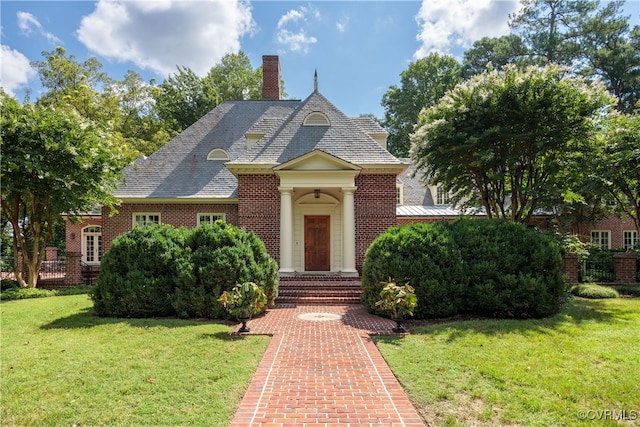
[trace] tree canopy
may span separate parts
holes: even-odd
[[[1,204],[4,216],[12,225],[14,255],[21,251],[26,267],[27,278],[23,276],[19,268],[15,271],[18,283],[22,286],[35,287],[45,247],[52,235],[56,221],[61,213],[76,214],[92,210],[96,205],[112,205],[116,201],[111,193],[126,162],[106,130],[75,113],[55,108],[29,104],[21,105],[2,92],[0,98],[2,105],[0,117],[0,127],[2,159]]]
[[[453,192],[453,202],[467,206],[482,207],[489,217],[507,218],[517,222],[528,223],[537,209],[554,207],[563,193],[573,189],[567,188],[566,175],[579,165],[575,164],[576,153],[590,152],[597,129],[598,116],[615,101],[601,84],[589,84],[582,79],[568,76],[566,69],[553,65],[542,68],[530,67],[523,71],[510,64],[501,70],[486,72],[458,85],[435,105],[421,113],[412,140],[411,156],[426,181],[439,183]]]
[[[398,157],[408,157],[410,145],[409,136],[412,132],[420,111],[436,103],[446,92],[461,81],[461,67],[457,60],[450,56],[433,53],[426,57],[409,64],[408,68],[401,73],[401,87],[391,86],[384,96],[382,101],[385,111],[383,126],[390,132],[387,145],[390,152]]]
[[[595,163],[594,168],[595,176],[599,178],[605,190],[615,202],[618,212],[631,218],[639,235],[640,235],[640,115],[630,115],[620,114],[609,117],[609,123],[601,139],[602,145],[602,155],[592,157]]]

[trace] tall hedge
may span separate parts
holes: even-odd
[[[207,224],[192,230],[185,240],[191,255],[190,269],[183,272],[177,283],[173,305],[179,317],[204,317],[221,318],[226,317],[226,311],[217,299],[224,291],[231,290],[236,284],[250,281],[256,283],[267,295],[268,305],[273,305],[278,289],[278,265],[268,254],[264,243],[254,234],[223,222],[217,222],[212,225]]]
[[[174,314],[172,299],[178,272],[188,260],[188,255],[185,250],[186,231],[168,226],[152,224],[144,227],[136,227],[129,232],[119,236],[113,241],[111,249],[103,255],[96,288],[92,294],[95,313],[101,316],[124,317],[137,317],[170,316]]]
[[[362,272],[363,304],[374,312],[380,312],[374,306],[384,285],[382,283],[391,279],[400,284],[408,283],[413,287],[418,298],[418,304],[413,315],[418,318],[446,317],[457,313],[462,302],[465,282],[460,253],[445,223],[418,223],[408,226],[393,227],[377,238],[367,250]]]
[[[407,282],[416,289],[418,305],[415,311],[415,318],[429,318],[444,317],[459,314],[475,314],[494,317],[520,318],[548,316],[557,312],[564,294],[565,286],[562,274],[562,259],[559,247],[551,238],[525,226],[504,220],[462,219],[452,223],[416,224],[391,228],[376,239],[366,253],[363,268],[363,303],[371,312],[377,312],[374,304],[385,281],[391,279],[401,283]]]
[[[110,250],[104,255],[96,287],[92,295],[95,313],[102,316],[125,317],[176,316],[183,317],[225,318],[227,314],[217,299],[226,290],[230,290],[235,284],[247,281],[255,282],[267,295],[271,306],[277,295],[278,278],[277,263],[268,254],[263,242],[254,234],[222,222],[217,222],[213,225],[203,225],[190,230],[163,225],[151,225],[139,227],[115,239]]]

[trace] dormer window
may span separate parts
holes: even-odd
[[[324,114],[320,112],[312,112],[306,117],[303,123],[304,126],[331,126],[328,117]]]
[[[218,148],[217,148],[210,151],[207,156],[207,160],[218,160],[225,161],[230,160],[230,157],[226,151],[222,149]]]

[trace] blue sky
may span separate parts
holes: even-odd
[[[22,100],[26,89],[32,89],[31,100],[38,99],[40,89],[37,75],[28,62],[43,59],[41,53],[62,46],[79,60],[95,57],[102,63],[107,74],[116,79],[122,79],[128,70],[135,70],[147,80],[155,78],[160,82],[179,65],[189,67],[202,76],[226,54],[244,50],[255,68],[260,65],[263,53],[280,55],[282,77],[289,97],[303,100],[312,92],[314,69],[318,71],[320,91],[349,117],[369,113],[382,117],[381,98],[390,86],[399,83],[399,75],[409,64],[433,51],[452,54],[460,59],[465,49],[483,36],[499,36],[508,33],[508,15],[520,8],[517,0],[331,1],[250,1],[223,0],[219,1],[157,0],[133,1],[111,0],[89,1],[4,1],[0,3],[2,33],[1,80],[3,89]],[[640,6],[638,0],[627,1],[626,10],[636,15],[631,20],[637,23]]]

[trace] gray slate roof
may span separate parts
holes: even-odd
[[[257,143],[237,159],[230,162],[230,164],[281,164],[317,149],[356,165],[402,165],[401,161],[392,155],[369,136],[350,118],[345,115],[332,104],[319,92],[313,92],[308,98],[298,104],[295,110],[281,122],[271,122],[273,125]],[[331,126],[303,126],[304,119],[312,112],[321,112],[327,116]],[[254,126],[263,130],[267,127],[261,124]]]
[[[222,103],[164,146],[147,158],[141,157],[134,164],[123,171],[125,182],[118,187],[114,194],[118,198],[233,198],[237,196],[237,179],[224,164],[281,164],[317,149],[356,165],[398,166],[404,163],[392,155],[366,133],[384,133],[384,129],[368,118],[351,119],[346,116],[317,91],[304,100],[226,101]],[[305,117],[312,112],[321,112],[328,117],[331,126],[302,126]],[[224,149],[230,156],[229,162],[207,160],[207,154],[214,148]],[[262,138],[248,149],[245,133],[264,134]]]

